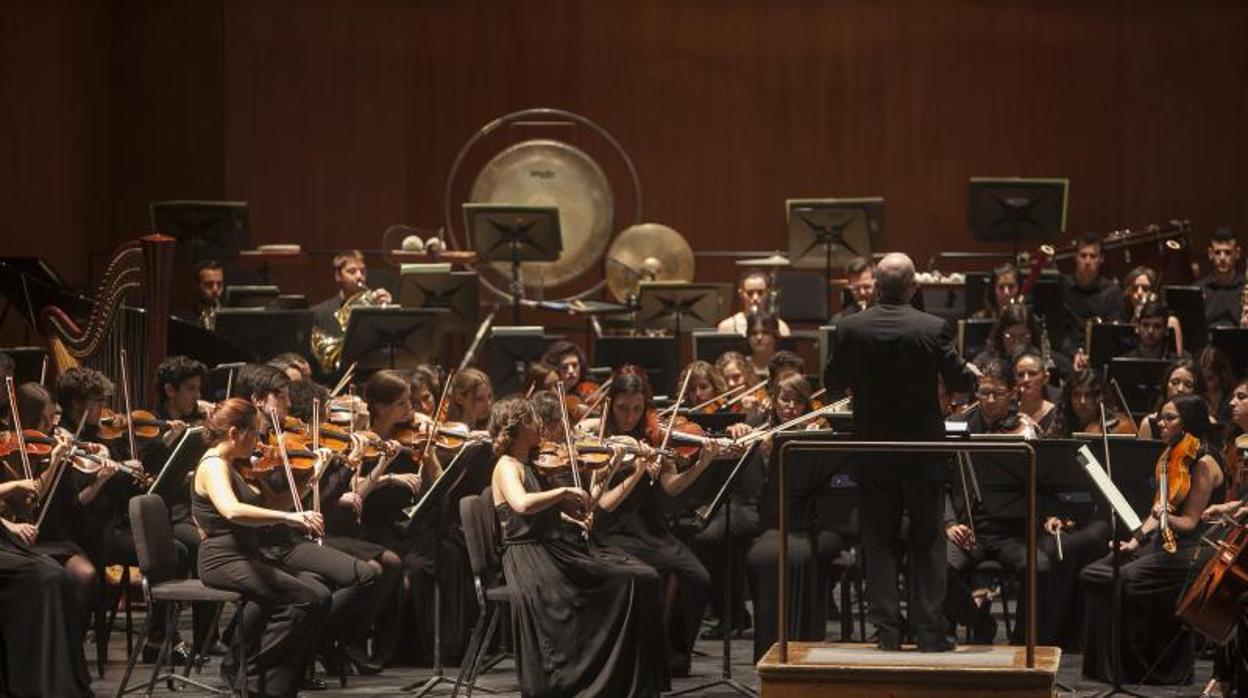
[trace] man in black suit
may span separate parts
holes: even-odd
[[[944,320],[913,308],[909,303],[916,290],[914,264],[904,253],[887,254],[876,267],[877,304],[838,322],[833,347],[824,377],[829,390],[849,389],[853,399],[855,438],[870,441],[941,440],[945,434],[938,396],[938,381],[941,376],[949,386],[958,387],[973,369],[952,348],[952,332]],[[848,468],[861,487],[860,525],[866,568],[869,617],[879,630],[878,647],[891,651],[900,647],[901,631],[897,578],[897,553],[903,509],[909,511],[910,621],[920,652],[953,650],[942,608],[946,589],[946,546],[943,534],[944,486],[949,477],[948,458],[874,453],[855,458]]]

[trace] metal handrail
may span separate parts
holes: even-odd
[[[787,614],[788,592],[788,457],[791,451],[902,453],[928,454],[983,453],[1016,453],[1027,457],[1027,541],[1027,572],[1025,653],[1027,669],[1035,668],[1036,558],[1037,535],[1036,476],[1036,455],[1033,447],[1029,443],[964,441],[960,442],[918,441],[896,442],[813,440],[790,440],[781,445],[778,464],[779,490],[779,536],[780,534],[778,628],[780,664],[788,663],[788,618]]]

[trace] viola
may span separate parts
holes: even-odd
[[[1168,447],[1159,459],[1156,468],[1158,491],[1154,504],[1159,510],[1159,520],[1164,550],[1169,553],[1177,552],[1177,543],[1172,530],[1168,524],[1168,514],[1173,511],[1186,499],[1191,487],[1191,468],[1199,454],[1200,444],[1198,438],[1186,433],[1178,442]]]

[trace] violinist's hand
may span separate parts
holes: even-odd
[[[1111,551],[1113,550],[1117,543],[1118,550],[1124,553],[1129,553],[1137,549],[1139,545],[1139,541],[1133,537],[1120,543],[1112,540],[1108,544]]]
[[[343,507],[351,509],[357,517],[362,514],[363,498],[357,493],[352,491],[345,493],[339,497],[338,504]]]
[[[1055,516],[1049,516],[1044,522],[1043,527],[1046,532],[1051,535],[1056,535],[1061,531],[1066,531],[1073,527],[1073,521],[1068,520],[1064,521]]]
[[[321,513],[313,511],[305,511],[301,512],[289,512],[286,516],[286,522],[293,527],[304,531],[316,537],[322,537],[324,534],[324,521]]]
[[[394,459],[399,453],[402,446],[397,440],[385,440],[382,445],[382,449],[387,459],[390,460]]]
[[[1240,506],[1240,502],[1229,502],[1209,505],[1201,514],[1201,522],[1208,522],[1216,521],[1236,507]]]
[[[392,297],[389,291],[384,288],[377,288],[372,291],[372,297],[375,304],[388,304],[392,303]]]
[[[585,531],[589,531],[589,526],[588,517],[585,519],[571,516],[565,512],[561,512],[560,514],[563,521],[575,527]]]
[[[587,492],[581,488],[571,487],[561,487],[560,492],[559,501],[561,505],[565,505],[578,512],[582,512],[587,510],[589,502],[589,496]]]
[[[1089,358],[1082,348],[1078,348],[1072,359],[1072,370],[1077,373],[1087,368],[1089,362]]]
[[[727,426],[726,433],[733,439],[738,439],[754,431],[751,427],[743,422],[738,422]]]
[[[38,530],[34,525],[30,524],[12,522],[6,519],[0,519],[11,533],[26,545],[34,545],[38,535]]]
[[[81,447],[90,454],[104,458],[109,458],[110,454],[108,448],[102,444],[94,442],[82,442]]]
[[[422,484],[422,477],[417,473],[397,473],[389,475],[393,484],[407,487],[413,494],[418,494]]]
[[[167,447],[171,446],[177,442],[186,430],[188,426],[186,422],[181,420],[168,420],[167,424],[168,428],[162,438],[162,440]]]
[[[316,455],[317,461],[314,470],[314,477],[318,478],[325,472],[334,456],[333,450],[323,447],[316,451]]]
[[[744,412],[748,414],[754,414],[761,410],[761,401],[752,393],[751,393],[741,398],[740,403]]]
[[[63,431],[58,431],[54,436],[56,443],[51,452],[50,457],[51,462],[59,462],[68,456],[73,450],[73,436]]]
[[[11,481],[8,484],[9,493],[18,493],[34,495],[39,495],[39,485],[37,481],[32,479],[23,479],[19,480]]]
[[[95,482],[101,485],[106,482],[117,473],[117,469],[114,463],[110,461],[104,461],[96,472],[95,475]]]
[[[1238,521],[1242,519],[1248,512],[1248,505],[1241,504],[1234,512],[1232,515],[1232,518]]]
[[[967,526],[963,524],[952,524],[945,528],[946,537],[956,545],[964,550],[969,551],[973,548],[976,542],[974,532]]]

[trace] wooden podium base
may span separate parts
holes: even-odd
[[[871,698],[890,698],[942,696],[968,698],[976,696],[1046,698],[1054,696],[1061,651],[1054,647],[1036,647],[1035,668],[1026,669],[1024,648],[1008,646],[959,646],[956,651],[945,653],[920,653],[911,646],[897,652],[886,652],[865,644],[789,642],[789,663],[778,663],[779,647],[774,645],[757,665],[762,698],[810,698],[816,696],[849,696]]]

